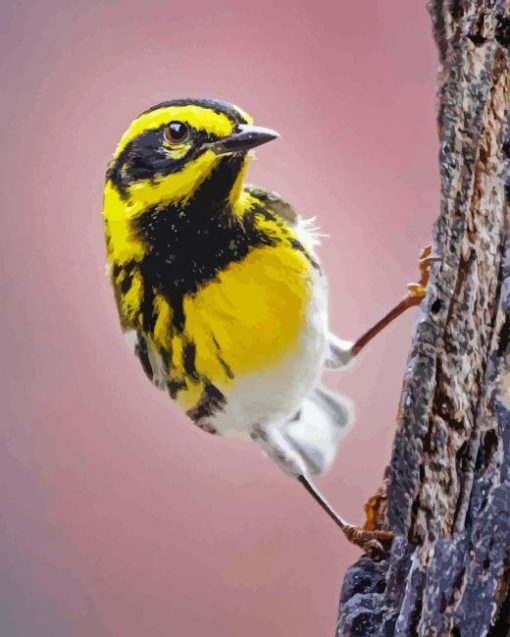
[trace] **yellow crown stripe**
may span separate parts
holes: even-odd
[[[122,137],[113,156],[117,158],[131,141],[147,130],[154,130],[174,120],[186,123],[191,127],[221,137],[229,135],[234,127],[233,123],[225,114],[216,112],[214,110],[196,105],[188,105],[184,106],[176,106],[164,107],[143,114],[133,121]]]
[[[241,117],[248,125],[252,125],[254,123],[254,119],[247,113],[242,109],[236,105],[232,104],[232,108],[238,112]]]

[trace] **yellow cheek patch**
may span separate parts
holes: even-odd
[[[114,153],[116,159],[131,141],[147,130],[153,130],[157,129],[173,120],[184,122],[194,129],[204,131],[221,137],[229,135],[233,128],[233,123],[226,115],[207,108],[195,105],[165,107],[143,114],[134,121],[123,135]]]
[[[184,203],[192,196],[200,185],[217,165],[220,159],[213,151],[206,151],[193,160],[189,162],[178,172],[167,175],[160,175],[156,174],[153,180],[142,180],[132,183],[128,188],[128,203],[124,202],[125,215],[132,218],[144,210],[152,206],[178,202],[182,201]]]

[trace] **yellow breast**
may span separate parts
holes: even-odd
[[[153,323],[150,333],[144,331],[148,309],[143,303],[148,290],[138,265],[140,246],[119,229],[121,214],[108,216],[109,258],[118,268],[118,272],[112,269],[112,278],[116,292],[123,329],[136,329],[142,332],[153,351],[164,354],[164,364],[170,385],[176,389],[170,392],[186,411],[199,402],[207,383],[211,383],[224,392],[235,383],[237,377],[266,369],[278,363],[300,346],[300,335],[307,317],[312,290],[312,260],[300,244],[296,248],[296,238],[291,228],[273,216],[257,215],[255,221],[257,229],[270,239],[267,245],[253,246],[242,259],[230,263],[212,278],[206,281],[193,293],[186,293],[182,300],[183,330],[176,329],[174,311],[168,298],[152,287],[153,300],[150,305]],[[237,200],[236,213],[241,216],[252,207],[254,199],[246,194]],[[130,274],[121,265],[135,263]]]
[[[192,408],[200,399],[206,382],[211,382],[224,392],[235,383],[236,377],[265,369],[279,362],[300,345],[300,334],[305,322],[311,293],[311,265],[304,255],[291,247],[279,246],[253,249],[240,263],[233,263],[196,294],[184,297],[185,327],[183,333],[171,335],[172,313],[166,302],[159,296],[157,321],[152,339],[156,347],[172,351],[169,377],[181,383],[176,399],[185,410]],[[185,350],[188,343],[194,343],[194,357],[193,366],[196,373],[190,375]]]
[[[215,370],[210,368],[211,340],[214,347],[220,350],[223,359],[236,375],[253,372],[277,362],[295,346],[304,321],[310,294],[310,265],[304,256],[294,249],[281,244],[275,248],[267,247],[255,249],[242,261],[231,265],[196,295],[185,299],[186,332],[196,343],[196,368],[209,377]]]

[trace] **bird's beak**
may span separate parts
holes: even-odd
[[[238,125],[238,131],[224,138],[204,146],[219,155],[230,153],[245,151],[273,140],[280,136],[276,131],[266,128],[248,125]]]

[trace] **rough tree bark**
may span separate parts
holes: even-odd
[[[342,590],[337,636],[454,636],[471,637],[510,635],[510,177],[510,137],[508,123],[510,112],[510,0],[433,0],[429,6],[440,57],[439,109],[441,212],[434,230],[433,251],[443,256],[443,263],[433,266],[428,295],[421,308],[406,371],[393,450],[384,485],[374,508],[376,526],[389,526],[396,535],[385,556],[365,556],[347,570]]]

